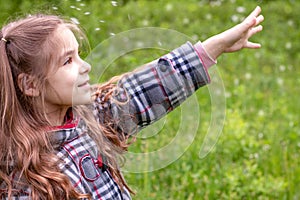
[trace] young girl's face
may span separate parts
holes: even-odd
[[[89,82],[89,77],[88,73],[90,72],[91,68],[89,64],[82,60],[78,54],[78,49],[79,45],[72,31],[67,28],[61,25],[57,30],[54,37],[56,37],[58,42],[60,42],[59,47],[55,53],[59,54],[53,57],[57,58],[57,71],[49,76],[49,83],[46,88],[45,101],[48,111],[54,110],[59,107],[64,106],[69,107],[69,106],[85,104],[89,103],[91,99],[91,88]]]

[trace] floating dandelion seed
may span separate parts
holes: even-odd
[[[252,77],[251,73],[246,73],[245,76],[246,79],[248,80],[252,78]]]
[[[237,7],[236,11],[239,13],[244,13],[246,11],[245,7],[240,6],[238,7]]]
[[[284,65],[280,65],[279,68],[279,70],[283,72],[284,70],[285,72],[286,68]]]
[[[80,6],[83,7],[86,5],[84,3],[80,3]]]
[[[111,1],[112,6],[116,6],[114,7],[118,6],[118,2],[116,1]]]
[[[73,5],[71,5],[70,8],[74,9],[77,8]]]
[[[250,154],[249,157],[251,159],[256,159],[260,156],[259,155],[258,153],[253,153],[255,154]]]
[[[265,115],[265,112],[263,110],[259,110],[258,112],[258,116],[262,116],[261,117]]]
[[[105,23],[105,20],[99,20],[100,23]]]
[[[85,12],[84,15],[90,15],[92,13],[88,12]]]
[[[137,47],[143,47],[144,45],[145,44],[141,41],[137,41],[136,43]]]
[[[193,36],[192,34],[192,38],[194,41],[198,41],[199,40],[199,36],[195,34]]]
[[[231,18],[232,21],[236,23],[239,21],[239,17],[236,15],[232,15]]]
[[[214,6],[221,6],[222,2],[220,1],[213,1],[209,3],[211,4],[209,5]]]
[[[288,20],[287,24],[290,26],[293,26],[294,25],[294,21],[292,20]]]
[[[263,150],[266,151],[270,150],[271,149],[270,145],[267,144],[263,146]]]
[[[100,31],[102,29],[98,27],[94,29],[96,30],[94,31]]]
[[[54,10],[58,10],[58,8],[54,6],[54,7],[51,8]]]
[[[287,42],[285,46],[286,49],[291,49],[292,47],[292,43],[291,42]]]
[[[229,98],[233,95],[229,92],[225,92],[225,97],[227,98]]]
[[[239,85],[239,79],[235,79],[234,82],[234,83],[236,86]]]
[[[212,15],[210,14],[206,14],[205,17],[207,20],[211,20],[212,19]]]
[[[282,78],[277,78],[277,84],[281,86],[282,84],[283,86],[283,82],[284,82]]]
[[[171,4],[167,4],[165,8],[167,12],[168,11],[171,11],[173,9],[173,5]]]
[[[184,18],[183,20],[183,24],[187,24],[191,21],[187,18]]]
[[[77,18],[71,17],[73,18],[70,18],[72,22],[76,24],[80,24],[80,23]]]
[[[148,26],[149,25],[149,21],[147,20],[143,20],[142,24],[143,22],[143,26]]]
[[[218,96],[222,95],[222,91],[220,89],[216,89],[214,92],[214,94]]]

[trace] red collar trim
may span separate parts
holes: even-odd
[[[50,131],[55,131],[64,129],[68,129],[76,127],[78,125],[79,119],[74,119],[74,114],[73,116],[72,108],[70,108],[67,112],[65,118],[65,123],[64,125],[49,127]]]
[[[67,123],[63,125],[59,126],[54,126],[53,128],[54,130],[67,129],[73,128],[77,126],[78,124],[78,120],[74,121],[76,122],[71,123]]]

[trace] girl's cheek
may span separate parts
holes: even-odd
[[[75,86],[76,84],[77,81],[78,83],[78,73],[73,72],[69,74],[67,74],[65,78],[67,79],[67,82],[69,86]]]

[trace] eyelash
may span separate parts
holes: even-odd
[[[64,66],[68,64],[71,64],[73,60],[72,56],[71,58],[70,56],[65,63],[62,65]],[[81,52],[82,51],[78,51],[78,55],[80,56]]]
[[[69,57],[65,63],[63,65],[71,64],[72,62],[72,57]]]

